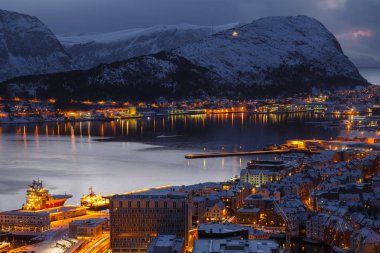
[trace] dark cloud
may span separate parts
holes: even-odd
[[[371,55],[380,59],[380,29],[378,25],[380,21],[380,0],[63,0],[1,0],[0,8],[31,14],[38,17],[47,24],[56,33],[83,32],[101,32],[140,27],[145,27],[160,24],[171,24],[186,23],[206,25],[239,22],[249,22],[260,17],[278,15],[296,15],[301,14],[315,17],[326,25],[333,33],[337,35],[345,51]],[[372,36],[348,36],[351,32],[372,31]]]

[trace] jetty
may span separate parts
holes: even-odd
[[[211,158],[216,157],[240,156],[259,155],[266,155],[279,154],[296,153],[313,154],[317,154],[320,152],[318,151],[313,151],[309,149],[276,149],[272,150],[264,150],[244,151],[222,152],[201,153],[193,154],[186,154],[185,157],[187,159]]]

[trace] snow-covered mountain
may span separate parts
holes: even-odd
[[[184,46],[174,51],[174,53],[182,56],[199,66],[205,67],[216,73],[227,83],[233,85],[253,85],[279,84],[274,74],[279,70],[285,71],[289,74],[298,69],[303,69],[313,74],[321,75],[321,77],[326,78],[341,76],[356,80],[363,80],[356,68],[343,53],[338,41],[321,23],[314,19],[304,16],[296,16],[294,17],[274,17],[258,19],[250,24],[239,27],[236,31],[228,30],[219,33],[210,38]],[[302,82],[313,82],[305,72]]]
[[[71,61],[69,56],[65,51],[55,36],[48,27],[35,17],[14,12],[0,10],[0,81],[2,81],[17,76],[23,75],[40,74],[71,70]]]
[[[181,25],[162,25],[146,28],[141,28],[125,30],[108,33],[90,33],[68,34],[56,35],[66,50],[71,56],[78,68],[85,69],[96,66],[103,63],[111,63],[117,61],[126,60],[130,58],[145,55],[153,54],[161,51],[173,49],[205,38],[211,34],[237,26],[239,24],[236,23],[218,26],[200,26],[183,24]]]
[[[304,16],[292,16],[290,17],[271,17],[259,19],[249,24],[222,31],[202,40],[187,44],[172,50],[151,55],[131,58],[125,61],[102,65],[85,71],[78,71],[39,77],[19,78],[6,83],[6,92],[11,95],[28,93],[32,96],[73,98],[80,99],[86,98],[99,99],[106,97],[118,99],[150,99],[161,96],[169,98],[179,98],[204,95],[219,96],[268,96],[305,91],[315,88],[332,89],[368,84],[366,80],[360,75],[357,69],[344,54],[336,38],[317,20]]]

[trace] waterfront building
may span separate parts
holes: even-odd
[[[0,213],[0,227],[1,231],[16,233],[22,232],[23,233],[39,233],[44,232],[50,229],[50,218],[48,212],[41,212],[19,211],[8,211]]]
[[[238,253],[252,253],[256,252],[265,253],[276,253],[280,252],[279,246],[275,241],[271,240],[232,240],[228,239],[228,240],[224,239],[218,240],[207,240],[203,239],[201,240],[196,240],[194,246],[193,253],[217,253],[221,252]]]
[[[80,220],[76,220],[72,221],[69,225],[69,236],[73,238],[86,238],[97,237],[101,235],[102,235],[103,231],[107,226],[108,222],[108,220],[104,218],[90,218],[92,219]]]
[[[155,189],[140,193],[122,195],[115,195],[110,199],[111,247],[113,252],[146,252],[150,244],[155,237],[160,234],[172,234],[184,239],[185,245],[187,245],[188,233],[191,226],[191,212],[189,206],[189,201],[188,194],[183,192],[178,192],[171,188]]]
[[[174,235],[159,235],[155,238],[154,238],[147,251],[147,253],[183,253],[184,251],[184,242],[183,238],[179,238]]]

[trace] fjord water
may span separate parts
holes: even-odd
[[[233,157],[186,160],[183,156],[188,153],[211,151],[234,150],[250,150],[263,148],[267,144],[284,142],[288,139],[297,138],[312,138],[329,139],[346,133],[334,128],[325,128],[307,122],[325,119],[310,113],[302,114],[262,115],[238,114],[173,116],[152,118],[134,119],[110,122],[88,122],[15,125],[0,124],[0,211],[20,208],[25,199],[25,193],[27,186],[33,179],[40,178],[53,194],[68,193],[75,195],[68,203],[78,203],[82,194],[86,194],[89,186],[93,186],[95,191],[105,194],[112,193],[120,193],[133,190],[167,184],[177,185],[226,180],[238,174],[252,157]],[[371,83],[380,85],[380,69],[368,69],[360,69],[360,73]]]
[[[298,138],[316,138],[327,139],[343,134],[339,129],[321,127],[307,122],[325,119],[311,113],[271,115],[257,115],[240,114],[171,116],[106,122],[87,122],[51,123],[20,125],[10,124],[0,126],[0,211],[20,208],[25,199],[26,186],[34,179],[41,178],[52,194],[69,193],[75,196],[67,202],[77,204],[82,195],[87,193],[88,187],[93,186],[94,190],[103,194],[120,193],[138,189],[169,184],[178,185],[227,180],[232,177],[239,174],[241,170],[252,157],[232,157],[189,160],[184,159],[184,154],[209,151],[244,150],[259,149],[270,143],[284,143],[287,139]]]

